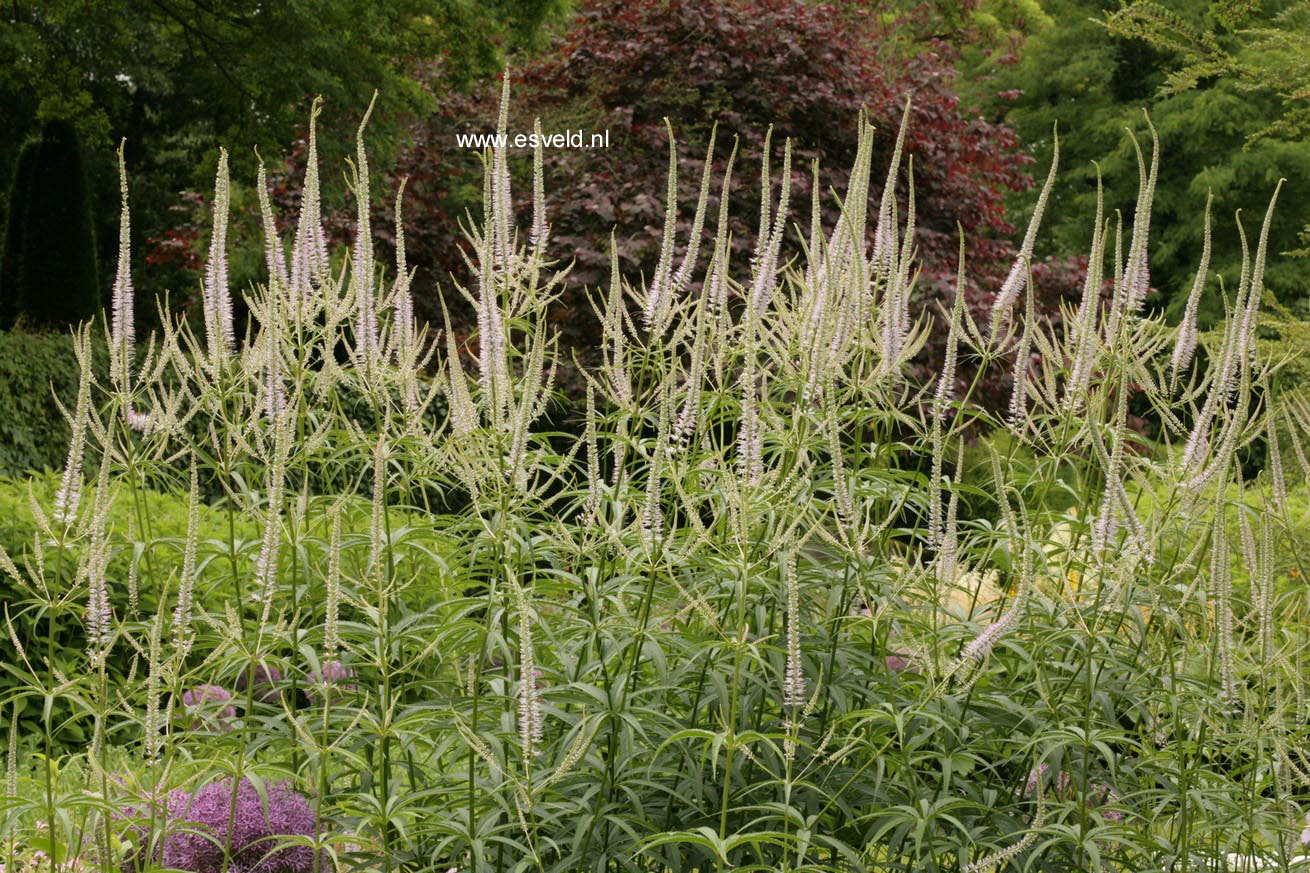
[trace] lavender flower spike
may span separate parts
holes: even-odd
[[[204,314],[210,354],[217,360],[235,348],[235,341],[226,249],[227,228],[230,203],[230,189],[227,152],[221,148],[216,176],[211,240],[204,284]]]
[[[118,156],[120,180],[121,208],[118,260],[112,294],[112,316],[110,353],[112,358],[111,369],[112,378],[126,382],[126,373],[131,361],[135,341],[134,318],[134,293],[131,276],[130,255],[130,216],[124,150],[125,139],[120,145]]]
[[[1174,379],[1191,364],[1198,343],[1197,312],[1201,293],[1205,285],[1211,253],[1211,208],[1214,193],[1210,192],[1207,196],[1204,223],[1204,241],[1201,259],[1178,331],[1175,347],[1171,360],[1171,372]]]
[[[1037,234],[1040,227],[1046,205],[1057,174],[1059,158],[1058,129],[1055,134],[1051,166],[1035,207],[1018,254],[1007,277],[993,303],[991,317],[991,334],[994,339],[1000,326],[1008,316],[1010,309],[1027,284]]]
[[[319,277],[326,272],[328,261],[326,241],[322,225],[316,137],[316,120],[321,108],[321,98],[315,98],[310,115],[307,160],[297,228],[292,245],[289,281],[296,319],[302,315],[304,306],[310,299]]]
[[[357,131],[357,159],[356,174],[357,225],[352,259],[351,282],[356,298],[357,316],[355,353],[361,365],[375,362],[378,354],[378,330],[376,306],[374,295],[374,265],[369,212],[370,205],[369,170],[363,136],[377,97],[376,90]]]
[[[290,280],[286,260],[269,196],[265,167],[262,158],[259,163],[257,184],[263,230],[265,238],[265,258],[269,276],[269,287],[280,289],[280,293],[287,294],[290,284]]]

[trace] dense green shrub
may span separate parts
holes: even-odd
[[[16,298],[20,315],[39,325],[73,325],[98,314],[101,306],[92,206],[80,143],[72,123],[51,120],[44,126],[34,162],[19,252],[20,276]]]
[[[0,332],[0,475],[21,475],[29,471],[58,470],[63,464],[69,437],[69,425],[58,407],[60,403],[70,410],[76,400],[79,372],[71,335],[65,332],[36,332],[15,329]],[[102,371],[107,357],[103,344],[97,344],[95,354]]]
[[[1130,127],[1144,145],[1150,136],[1143,108],[1147,108],[1169,160],[1163,161],[1152,211],[1151,239],[1156,243],[1151,266],[1152,305],[1180,318],[1202,249],[1207,195],[1213,195],[1212,278],[1198,308],[1203,328],[1223,318],[1225,304],[1215,277],[1222,276],[1230,297],[1240,277],[1242,253],[1239,237],[1232,229],[1238,209],[1249,221],[1260,214],[1270,186],[1280,177],[1289,179],[1289,193],[1269,226],[1270,251],[1281,252],[1305,246],[1298,238],[1310,220],[1310,201],[1301,182],[1310,174],[1310,142],[1286,132],[1250,139],[1277,119],[1283,107],[1274,87],[1252,88],[1238,76],[1225,76],[1226,63],[1209,65],[1187,90],[1165,88],[1181,79],[1174,71],[1190,59],[1166,45],[1134,38],[1106,21],[1126,22],[1133,13],[1112,0],[1042,0],[1050,20],[1036,27],[1012,64],[995,66],[976,88],[1003,89],[1004,99],[990,101],[988,115],[1009,123],[1042,161],[1051,152],[1050,129],[1058,120],[1061,134],[1063,177],[1051,196],[1048,251],[1066,253],[1082,251],[1088,236],[1083,218],[1095,205],[1098,172],[1103,180],[1108,214],[1133,215],[1137,181],[1135,151],[1123,134]],[[1281,9],[1304,5],[1285,2],[1224,4],[1200,0],[1171,0],[1163,4],[1136,4],[1131,10],[1168,7],[1167,17],[1184,22],[1183,33],[1192,28],[1226,30],[1217,19],[1225,5],[1242,7],[1249,16],[1263,18]],[[1218,39],[1213,48],[1243,46],[1237,58],[1244,73],[1277,67],[1293,78],[1297,67],[1260,48],[1260,39],[1242,28]],[[1310,275],[1302,262],[1279,257],[1268,264],[1266,284],[1282,301],[1298,301],[1310,293]],[[1290,93],[1290,78],[1278,83]]]

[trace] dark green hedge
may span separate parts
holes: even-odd
[[[73,349],[72,334],[66,330],[37,333],[20,330],[0,331],[0,475],[21,475],[31,470],[62,470],[70,435],[69,428],[55,401],[56,396],[71,411],[76,402],[79,368]],[[98,367],[107,367],[107,351],[101,342],[94,347]]]

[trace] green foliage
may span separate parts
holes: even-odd
[[[1261,354],[1276,365],[1271,378],[1274,384],[1303,401],[1310,400],[1310,321],[1306,320],[1304,301],[1295,311],[1270,295],[1266,300],[1266,310],[1260,322],[1261,332],[1258,340]]]
[[[246,0],[211,8],[167,0],[149,5],[110,0],[44,0],[13,3],[6,11],[6,28],[0,36],[0,52],[18,61],[0,74],[0,90],[7,95],[27,92],[41,118],[76,118],[81,132],[96,148],[116,146],[118,136],[127,136],[135,160],[148,153],[153,161],[185,162],[188,172],[196,170],[195,159],[221,141],[242,144],[232,151],[246,169],[251,145],[263,144],[271,154],[287,129],[300,121],[309,99],[321,94],[330,108],[348,117],[361,111],[375,88],[380,92],[380,111],[374,126],[379,146],[393,141],[402,122],[394,113],[422,109],[428,100],[412,75],[415,65],[442,56],[445,74],[457,81],[496,69],[499,63],[495,42],[504,26],[527,29],[530,21],[558,4],[536,0],[504,0],[494,12],[468,0],[429,3],[401,0],[362,4],[343,1],[267,4]]]
[[[25,218],[34,174],[39,140],[34,138],[24,142],[15,165],[14,175],[9,191],[3,248],[0,252],[0,329],[7,329],[12,326],[18,311],[18,296],[22,280],[21,256],[27,225]]]
[[[62,332],[36,333],[18,329],[0,331],[0,475],[19,476],[31,471],[58,470],[63,464],[69,437],[69,426],[60,410],[60,404],[71,410],[77,395],[79,370],[70,335]],[[103,371],[107,356],[104,346],[99,344],[95,350],[97,365]]]
[[[376,88],[379,102],[371,126],[375,165],[387,169],[413,121],[433,110],[435,95],[463,88],[500,70],[509,54],[530,50],[566,8],[565,0],[411,0],[280,2],[245,0],[215,4],[167,0],[12,0],[0,11],[0,99],[6,124],[0,125],[0,178],[8,182],[20,144],[48,119],[72,119],[84,144],[103,262],[112,255],[117,215],[116,148],[125,138],[135,206],[134,243],[140,247],[174,229],[180,192],[210,189],[219,143],[229,144],[234,170],[253,179],[257,148],[273,172],[285,155],[286,132],[299,128],[315,95],[322,95],[326,111],[320,122],[325,157],[337,163],[346,156],[335,144],[346,141]],[[142,276],[143,314],[153,319],[155,297],[172,290],[182,299],[194,291],[193,277],[174,273]],[[333,203],[344,200],[340,186],[327,185]]]
[[[1248,134],[1252,141],[1268,136],[1295,141],[1310,133],[1310,1],[1261,2],[1250,0],[1224,0],[1211,4],[1211,20],[1199,27],[1167,7],[1150,0],[1135,0],[1108,18],[1110,31],[1122,36],[1144,40],[1178,56],[1181,64],[1171,72],[1163,87],[1166,93],[1180,93],[1196,87],[1206,80],[1221,77],[1234,79],[1244,90],[1278,98],[1281,111],[1269,124]]]
[[[1310,125],[1310,5],[1306,0],[1261,3],[1250,0],[1225,0],[1212,5],[1213,22],[1207,27],[1198,27],[1156,3],[1136,0],[1107,18],[1112,34],[1140,39],[1174,54],[1179,60],[1161,89],[1163,94],[1178,95],[1220,79],[1238,90],[1245,99],[1255,99],[1266,105],[1274,99],[1279,110],[1264,115],[1266,126],[1248,130],[1246,149],[1257,149],[1266,139],[1305,144]],[[1288,255],[1310,259],[1310,220],[1299,228],[1296,247],[1288,246]],[[1285,232],[1280,236],[1286,241],[1290,235]],[[1298,169],[1304,172],[1304,159]]]
[[[1131,219],[1137,184],[1136,157],[1126,130],[1149,142],[1144,106],[1159,132],[1164,155],[1152,218],[1151,283],[1160,293],[1155,303],[1178,317],[1190,287],[1201,247],[1202,220],[1207,194],[1213,192],[1215,237],[1210,283],[1201,307],[1202,325],[1213,324],[1223,313],[1223,302],[1215,276],[1223,276],[1230,297],[1240,275],[1241,246],[1233,227],[1237,209],[1249,217],[1260,212],[1279,178],[1289,179],[1287,191],[1270,231],[1271,251],[1284,251],[1298,247],[1298,234],[1310,221],[1310,198],[1303,186],[1310,175],[1310,141],[1271,134],[1252,141],[1280,112],[1277,100],[1232,78],[1202,78],[1192,90],[1162,92],[1178,63],[1170,49],[1106,28],[1105,19],[1115,6],[1102,0],[1049,0],[1042,6],[1055,23],[1030,34],[1016,66],[990,69],[985,88],[1022,92],[990,104],[1044,160],[1051,149],[1050,129],[1060,124],[1062,177],[1053,194],[1048,214],[1049,251],[1073,253],[1087,250],[1090,237],[1083,218],[1094,208],[1098,162],[1107,198],[1107,215]],[[1310,281],[1302,264],[1271,259],[1266,282],[1281,300],[1295,301],[1310,295]],[[1209,4],[1200,0],[1176,0],[1168,5],[1176,17],[1199,29],[1209,20]]]
[[[110,374],[84,373],[65,472],[34,482],[29,522],[0,559],[20,637],[4,703],[38,719],[34,745],[11,741],[12,780],[0,804],[0,841],[104,873],[169,865],[188,822],[151,815],[162,792],[250,776],[290,781],[314,802],[317,848],[331,847],[349,868],[379,870],[892,873],[1172,871],[1290,865],[1310,802],[1309,601],[1302,586],[1306,495],[1308,416],[1272,383],[1269,347],[1256,341],[1268,236],[1262,232],[1222,333],[1195,359],[1194,331],[1143,312],[1146,223],[1132,227],[1131,269],[1096,280],[1106,255],[1100,233],[1086,297],[1058,330],[1015,291],[980,324],[952,305],[944,368],[926,385],[909,366],[933,325],[911,320],[913,223],[888,220],[876,258],[863,231],[874,160],[872,129],[861,128],[839,219],[819,222],[791,270],[779,269],[789,178],[760,192],[767,227],[745,282],[733,278],[727,207],[716,218],[709,268],[688,259],[704,293],[674,283],[674,202],[652,285],[614,280],[599,309],[603,361],[589,370],[583,434],[558,435],[545,420],[557,352],[546,313],[563,277],[546,253],[549,226],[538,208],[531,234],[515,222],[505,148],[489,153],[484,218],[467,229],[478,323],[472,375],[453,337],[441,349],[413,328],[403,254],[386,284],[365,236],[341,271],[302,237],[294,263],[321,265],[249,292],[250,328],[234,343],[223,330],[227,288],[212,287],[204,331],[173,319],[141,350],[118,334]],[[1010,372],[1016,389],[1004,415],[955,378],[964,359]],[[1238,453],[1264,436],[1270,439],[1268,480],[1250,481]],[[1129,426],[1132,395],[1160,418],[1160,441],[1149,445]],[[435,354],[451,406],[442,421],[428,414],[440,392],[414,375]],[[89,360],[89,330],[77,335],[79,360]],[[87,738],[71,756],[57,744]]]
[[[76,129],[69,122],[51,121],[44,126],[26,195],[27,205],[22,217],[11,215],[11,221],[21,221],[23,225],[18,260],[20,267],[16,298],[19,317],[38,325],[73,325],[97,315],[101,307],[94,228],[86,173]]]
[[[9,617],[22,650],[43,659],[52,651],[56,667],[68,673],[76,670],[85,653],[86,639],[80,625],[81,604],[65,600],[56,612],[54,637],[48,633],[49,614],[19,607],[24,591],[12,578],[0,573],[0,602],[12,604]],[[55,472],[24,477],[0,476],[0,546],[23,568],[31,558],[34,539],[43,535],[43,527],[34,513],[34,504],[48,514],[52,511],[61,477]],[[181,559],[179,545],[187,538],[188,500],[184,497],[144,489],[119,496],[108,513],[109,522],[124,530],[139,530],[148,522],[149,541],[159,546],[158,559],[173,562]],[[150,586],[142,590],[128,584],[114,589],[110,602],[117,613],[127,616],[166,608],[167,589]],[[258,541],[258,528],[248,517],[231,517],[212,508],[201,510],[199,536],[208,541],[228,537],[230,522],[238,541]],[[60,726],[55,741],[61,750],[73,750],[90,742],[90,724],[76,717],[77,709],[70,700],[57,701],[53,723]],[[119,579],[135,578],[141,568],[142,550],[131,545],[116,551],[108,570]],[[42,720],[40,707],[31,703],[20,708],[20,724],[24,737],[39,731]],[[11,672],[0,673],[0,699],[21,699],[22,682]],[[110,673],[121,680],[132,668],[130,657],[111,660]],[[71,579],[57,580],[51,593],[58,602],[72,593]],[[198,593],[200,602],[220,608],[222,598],[203,587]],[[81,545],[71,548],[69,557],[75,561],[83,550]]]

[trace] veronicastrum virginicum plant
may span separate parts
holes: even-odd
[[[558,283],[538,150],[528,232],[519,231],[506,151],[487,153],[483,213],[467,221],[471,288],[459,288],[478,316],[475,354],[420,330],[414,319],[398,192],[395,265],[374,259],[364,115],[352,176],[359,218],[349,256],[331,253],[322,228],[313,115],[301,212],[291,239],[280,237],[260,170],[268,281],[245,291],[244,327],[226,275],[227,160],[220,156],[200,325],[164,313],[144,348],[134,334],[126,183],[106,374],[92,368],[90,327],[76,335],[83,372],[67,465],[52,506],[32,497],[40,531],[24,554],[0,558],[20,594],[7,608],[15,676],[2,832],[5,869],[149,869],[211,855],[219,869],[240,868],[265,796],[303,795],[314,824],[266,826],[260,870],[1224,870],[1229,857],[1285,865],[1296,854],[1307,812],[1305,596],[1296,589],[1307,498],[1286,476],[1307,470],[1304,404],[1275,394],[1255,343],[1268,219],[1218,333],[1198,339],[1195,303],[1208,282],[1205,252],[1181,326],[1144,314],[1155,146],[1131,223],[1096,214],[1084,298],[1055,324],[1035,320],[1029,261],[1056,169],[1053,165],[1015,265],[982,326],[956,296],[943,368],[926,386],[905,375],[934,321],[915,309],[913,159],[897,143],[882,194],[870,210],[875,132],[866,122],[836,226],[821,226],[817,184],[799,261],[782,258],[792,219],[790,142],[777,180],[764,154],[758,237],[749,265],[731,265],[724,179],[703,178],[688,241],[679,243],[673,132],[664,244],[656,273],[634,287],[618,271],[594,299],[603,327],[603,366],[588,372],[578,434],[548,430],[556,349],[544,316]],[[1011,372],[1014,392],[1005,417],[995,417],[956,384],[965,360]],[[182,539],[158,536],[148,505],[160,490],[186,495],[189,523]],[[1239,453],[1258,440],[1268,444],[1268,472],[1245,480]],[[20,706],[45,707],[35,749],[16,734]],[[1129,427],[1130,400],[1161,423],[1152,442]],[[60,747],[71,723],[91,725],[88,749]],[[32,615],[43,633],[41,647],[19,638],[16,618]],[[69,634],[86,644],[75,664],[54,657]],[[190,818],[182,791],[204,798],[210,819]],[[110,523],[113,504],[132,506],[127,526]]]

